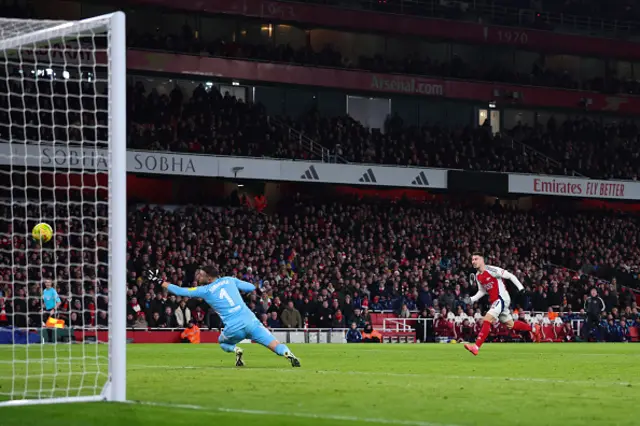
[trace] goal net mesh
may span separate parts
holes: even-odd
[[[75,22],[0,19],[0,401],[85,397],[100,395],[108,379],[108,346],[96,342],[108,342],[109,314],[109,182],[110,122],[108,89],[109,75],[109,18]],[[53,238],[47,242],[33,240],[31,230],[38,223],[48,223],[53,229]],[[57,293],[59,301],[48,288],[48,280]]]

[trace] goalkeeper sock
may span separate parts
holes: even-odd
[[[284,344],[280,343],[275,348],[275,353],[280,356],[284,356],[286,354],[284,353],[290,352],[289,348]]]
[[[488,336],[490,332],[491,327],[491,323],[488,321],[484,321],[480,332],[477,337],[476,344],[478,348],[480,348]]]
[[[513,329],[517,331],[532,331],[532,327],[527,323],[523,321],[518,321],[520,320],[514,322],[514,324]]]
[[[220,346],[223,351],[231,353],[235,352],[235,345],[232,345],[224,343],[220,343]]]

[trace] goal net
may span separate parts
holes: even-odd
[[[0,17],[0,405],[125,399],[126,189],[126,125],[125,26],[124,14],[119,13],[73,22],[6,19]],[[46,223],[53,229],[52,238],[35,240],[32,236],[34,225]]]

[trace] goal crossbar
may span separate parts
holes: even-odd
[[[12,400],[0,401],[0,406],[9,406],[74,402],[113,401],[126,401],[126,184],[126,70],[125,15],[121,11],[105,15],[78,21],[49,21],[4,19],[4,22],[34,24],[32,32],[25,28],[23,33],[8,33],[6,38],[0,40],[0,53],[23,48],[31,48],[35,45],[76,36],[83,37],[89,32],[93,33],[100,31],[107,33],[106,64],[108,68],[107,85],[109,163],[108,172],[108,317],[109,324],[108,373],[106,381],[98,395],[72,395],[60,397],[54,395],[55,381],[52,390],[44,392],[42,388],[35,399],[17,391]],[[21,167],[19,163],[11,163],[10,167]],[[81,371],[82,377],[93,373]],[[77,367],[84,368],[84,364]]]

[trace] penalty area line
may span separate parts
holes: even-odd
[[[322,420],[335,421],[353,422],[407,426],[462,426],[457,424],[445,423],[439,423],[409,420],[363,417],[340,415],[307,413],[301,412],[292,412],[227,408],[221,407],[206,407],[197,405],[164,403],[147,401],[127,401],[127,403],[136,405],[142,405],[176,409],[188,410],[213,413],[231,413],[248,415],[289,417]]]

